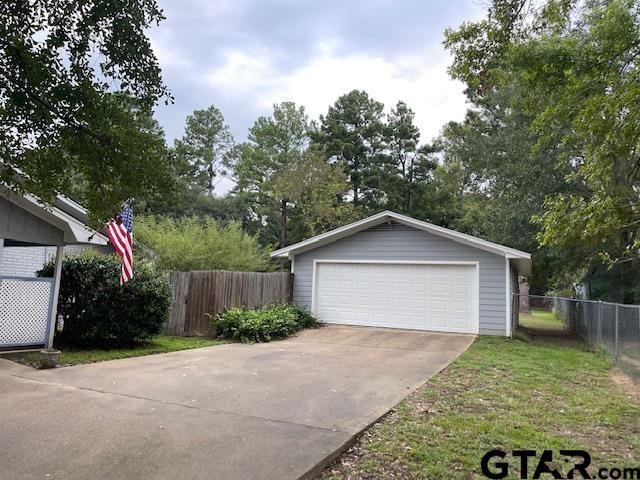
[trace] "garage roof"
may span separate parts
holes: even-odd
[[[442,227],[390,211],[384,211],[377,214],[283,248],[271,252],[271,258],[290,258],[295,255],[309,251],[336,241],[372,227],[390,221],[394,221],[406,225],[476,248],[500,255],[512,260],[520,274],[525,275],[530,274],[531,255],[525,252]]]

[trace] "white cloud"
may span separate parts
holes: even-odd
[[[207,80],[213,85],[228,93],[235,95],[257,95],[266,87],[274,84],[275,69],[273,65],[273,56],[267,51],[246,52],[236,49],[228,49],[223,54],[225,61],[222,67],[217,68],[206,74]]]
[[[364,54],[338,55],[335,43],[326,41],[318,44],[315,54],[301,67],[286,72],[278,70],[274,57],[267,51],[246,51],[235,49],[225,51],[225,64],[206,75],[210,84],[228,95],[241,97],[259,107],[266,114],[270,113],[271,105],[288,99],[306,107],[311,117],[315,118],[326,112],[328,107],[341,95],[355,89],[365,90],[374,98],[384,103],[387,111],[400,100],[404,101],[416,112],[416,122],[422,133],[423,141],[428,141],[438,134],[443,125],[450,120],[461,120],[466,110],[462,84],[450,79],[446,71],[448,58],[445,52],[436,57],[398,56],[392,59]]]

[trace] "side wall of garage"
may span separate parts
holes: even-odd
[[[394,222],[370,228],[322,247],[294,256],[294,302],[311,308],[312,299],[313,261],[317,259],[347,260],[426,261],[478,261],[480,267],[479,278],[480,286],[479,291],[480,333],[491,335],[506,335],[506,265],[504,257],[481,250],[398,223]]]

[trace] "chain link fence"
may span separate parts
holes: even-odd
[[[514,295],[512,311],[514,315],[513,322],[514,327],[535,335],[562,337],[581,340],[594,349],[608,353],[618,365],[635,379],[640,381],[640,305],[628,305],[605,302],[555,297]]]

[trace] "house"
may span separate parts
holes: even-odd
[[[512,293],[517,293],[518,276],[529,276],[531,268],[531,254],[389,211],[385,211],[364,219],[272,252],[271,257],[289,259],[294,277],[294,302],[308,307],[322,321],[329,323],[494,335],[511,336],[516,310]]]
[[[18,194],[0,184],[0,271],[13,274],[0,274],[0,348],[11,348],[31,346],[51,346],[54,333],[57,303],[62,265],[61,261],[65,246],[82,246],[101,249],[106,249],[108,239],[103,235],[87,227],[87,211],[79,205],[66,197],[58,196],[52,204],[46,204],[28,193]],[[54,278],[33,278],[34,261],[28,261],[22,271],[16,272],[20,264],[20,252],[35,248],[35,255],[22,255],[22,259],[36,258],[45,262],[47,247],[55,247],[56,264]],[[6,257],[3,252],[6,248],[8,253]]]

